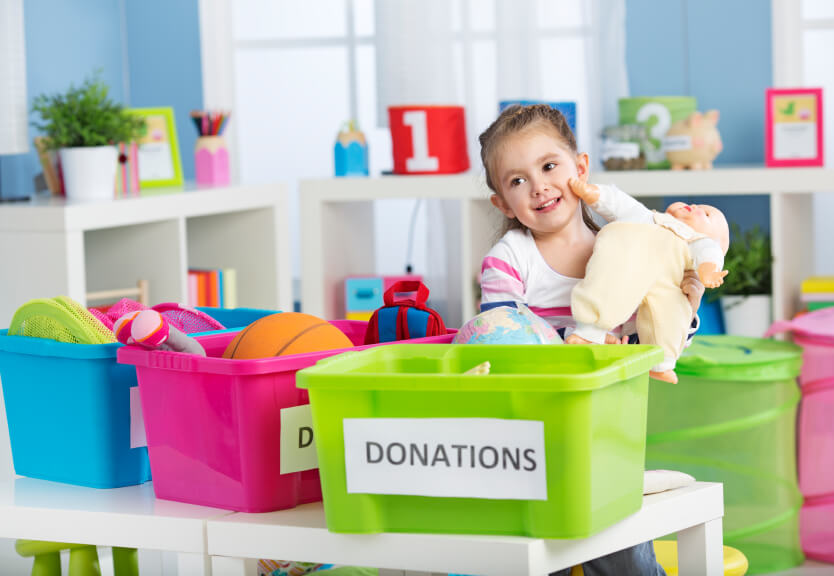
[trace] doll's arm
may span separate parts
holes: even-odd
[[[706,288],[715,288],[719,286],[723,283],[723,279],[729,272],[722,269],[723,265],[723,252],[718,242],[709,238],[703,238],[691,243],[690,248],[696,270],[701,281]]]
[[[698,268],[698,275],[705,286],[709,288],[715,288],[723,284],[723,278],[728,274],[728,270],[721,270],[712,262],[703,262]]]
[[[636,199],[612,185],[603,185],[599,186],[574,178],[570,178],[568,183],[572,191],[595,211],[607,221],[653,222],[652,212]]]

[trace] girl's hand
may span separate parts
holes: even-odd
[[[680,288],[687,298],[692,308],[692,318],[694,319],[700,306],[701,300],[705,290],[705,286],[699,279],[697,273],[693,270],[686,270]]]

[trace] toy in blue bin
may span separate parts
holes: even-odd
[[[476,344],[553,344],[562,343],[562,339],[554,328],[545,320],[534,313],[523,303],[516,306],[499,306],[490,308],[480,313],[464,324],[454,337],[453,343]]]
[[[98,320],[70,299],[59,297],[29,302],[16,313],[9,330],[0,330],[0,371],[15,472],[23,476],[96,488],[112,488],[143,483],[151,479],[135,366],[116,363],[117,351],[122,346]],[[275,311],[244,309],[226,310],[204,309],[209,314],[226,326],[240,326]],[[43,326],[42,317],[51,317],[64,334],[37,338],[27,324]],[[68,313],[62,318],[61,307]]]

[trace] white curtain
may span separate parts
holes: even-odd
[[[587,81],[590,87],[592,114],[592,121],[595,128],[595,134],[599,134],[604,126],[619,124],[618,99],[629,96],[628,79],[626,61],[626,32],[625,19],[626,15],[625,0],[593,0],[591,22],[592,30],[592,41],[589,48],[592,66],[589,67]],[[601,165],[600,153],[601,141],[595,137],[592,149],[596,167]]]
[[[375,4],[378,125],[388,126],[387,106],[415,104],[465,105],[457,87],[453,24],[453,2],[446,0],[377,0]],[[376,237],[387,239],[377,243],[377,261],[382,273],[402,273],[402,269],[396,269],[407,251],[402,248],[409,244],[426,246],[427,257],[421,262],[415,260],[413,272],[422,275],[431,292],[430,303],[452,327],[459,324],[460,276],[456,273],[446,273],[456,264],[448,261],[446,230],[457,221],[450,212],[456,207],[435,199],[420,203],[412,200],[399,200],[375,204]],[[413,211],[425,209],[426,217],[418,220],[423,225],[414,229],[414,237],[411,241],[403,235],[412,228],[407,225]]]
[[[26,67],[24,33],[23,0],[0,0],[0,154],[19,154],[29,152],[27,99],[26,94]]]
[[[376,49],[378,120],[380,126],[388,126],[387,107],[393,105],[424,104],[463,104],[455,92],[452,23],[452,3],[448,0],[376,0]]]
[[[557,10],[561,3],[550,0],[496,0],[496,64],[497,92],[499,100],[577,100],[578,117],[577,135],[580,149],[589,152],[595,165],[600,165],[598,150],[600,143],[599,134],[604,126],[618,123],[618,99],[629,95],[626,62],[625,0],[596,0],[576,5],[582,7],[573,17],[582,20],[571,24],[579,24],[587,30],[581,51],[566,53],[547,53],[542,47],[541,25],[538,10]],[[557,80],[545,78],[549,74],[557,75]],[[584,63],[578,68],[574,68],[577,62]]]
[[[625,0],[593,0],[589,3],[576,3],[572,0],[403,0],[376,0],[377,79],[378,117],[380,125],[387,125],[387,106],[408,104],[463,104],[467,109],[467,123],[472,124],[475,106],[486,106],[498,112],[498,101],[519,99],[554,101],[573,100],[577,102],[577,132],[580,150],[591,152],[593,165],[598,166],[599,134],[604,125],[618,123],[617,99],[628,95],[625,49]],[[450,214],[451,204],[433,200],[426,203],[426,225],[418,229],[414,241],[428,246],[425,267],[414,272],[425,274],[438,308],[458,309],[448,300],[455,298],[461,282],[469,282],[473,279],[448,277],[447,271],[457,263],[450,262],[447,247],[455,239],[444,221]],[[461,15],[465,18],[470,10],[493,10],[495,59],[492,63],[496,85],[488,97],[498,96],[495,102],[482,103],[483,91],[471,84],[473,53],[465,43],[475,35],[467,22],[458,21]],[[474,172],[481,172],[479,150],[469,148],[470,163]],[[377,210],[376,218],[393,226],[398,216]],[[470,126],[467,131],[477,134],[487,126]],[[557,53],[549,52],[551,46],[566,46],[566,50]],[[563,23],[558,20],[561,13],[570,15],[572,21]],[[570,27],[563,40],[555,30]],[[548,30],[544,31],[541,19],[546,17]],[[484,28],[478,28],[479,38],[484,39]]]

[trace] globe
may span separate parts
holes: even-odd
[[[453,343],[478,344],[551,344],[562,343],[562,340],[554,328],[546,321],[531,311],[524,304],[519,304],[517,308],[506,306],[500,306],[482,312],[464,324],[453,339]]]

